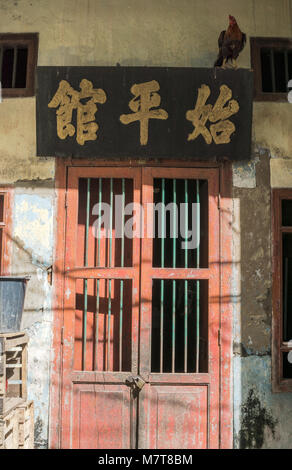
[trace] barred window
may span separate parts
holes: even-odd
[[[0,34],[0,78],[3,97],[24,97],[33,96],[35,93],[35,71],[37,62],[38,40],[38,33],[14,34]]]
[[[288,83],[292,78],[292,40],[283,38],[250,38],[251,50],[251,61],[254,72],[254,99],[257,101],[287,101]]]
[[[282,190],[278,189],[273,191],[273,295],[273,387],[274,391],[292,391],[292,190]]]

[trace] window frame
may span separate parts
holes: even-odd
[[[10,274],[11,259],[12,249],[12,238],[11,234],[12,224],[12,212],[13,196],[13,192],[12,187],[8,186],[0,186],[0,196],[4,195],[3,214],[3,220],[0,224],[0,229],[2,232],[2,244],[0,244],[1,255],[0,262],[0,275],[6,275]]]
[[[282,233],[292,233],[292,227],[286,227],[282,226],[282,200],[292,200],[292,188],[290,189],[274,189],[272,192],[272,218],[273,238],[272,242],[273,250],[273,289],[272,293],[273,301],[272,330],[272,388],[273,392],[292,392],[292,379],[283,378],[283,370],[282,353],[292,351],[292,345],[290,348],[287,343],[282,340],[283,336],[283,270],[282,247]]]
[[[262,79],[261,56],[261,48],[271,48],[276,49],[283,48],[292,49],[292,38],[260,37],[250,37],[251,66],[254,72],[254,101],[283,102],[287,102],[288,91],[284,93],[262,92]],[[292,79],[290,76],[289,79]]]
[[[4,45],[8,45],[9,47],[20,46],[24,46],[28,48],[27,66],[26,75],[26,88],[2,88],[2,94],[3,98],[24,97],[31,97],[35,95],[35,74],[37,63],[39,35],[39,33],[0,33],[0,47]]]

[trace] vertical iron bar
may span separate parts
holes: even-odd
[[[174,279],[172,282],[172,373],[176,372],[175,371],[175,342],[176,326],[175,317],[176,309],[175,311],[176,297],[176,282]],[[173,268],[177,267],[176,266],[176,238],[175,236],[177,232],[176,229],[177,229],[175,225],[176,223],[176,179],[174,179],[173,182],[173,201],[174,205],[173,224],[174,224],[173,229]]]
[[[270,58],[271,73],[272,81],[272,88],[274,94],[276,91],[275,73],[274,55],[274,51],[272,48],[270,51]]]
[[[98,345],[99,323],[99,297],[100,281],[98,278],[96,281],[97,285],[96,300],[96,309],[95,332],[95,341],[94,370],[98,370],[97,354],[98,356]],[[97,262],[97,266],[100,266],[100,242],[101,220],[101,214],[102,192],[102,178],[99,178],[99,210],[98,217],[99,215],[98,224],[98,242]]]
[[[88,281],[86,278],[84,281],[84,301],[83,324],[82,348],[82,370],[85,370],[86,366],[86,353],[87,331],[87,316],[88,300],[87,295]],[[87,191],[86,214],[85,238],[85,249],[84,264],[86,268],[88,265],[88,238],[89,228],[90,206],[90,185],[91,181],[90,178],[87,178]]]
[[[199,358],[200,350],[199,352],[200,344],[200,281],[198,280],[194,282],[196,282],[196,373],[200,372],[199,371]],[[196,264],[198,269],[200,266],[200,201],[199,184],[199,180],[196,180],[196,200],[197,208],[196,212],[197,218],[196,224],[197,236],[196,238],[197,242],[197,255]]]
[[[17,63],[17,58],[18,50],[16,46],[14,46],[14,50],[13,65],[12,83],[12,88],[15,88],[16,77]]]
[[[161,280],[160,304],[160,373],[164,372],[163,371],[163,347],[164,343],[163,340],[164,318],[164,280]],[[164,268],[164,260],[165,238],[165,180],[163,177],[162,182],[162,214],[161,237],[162,235],[161,244],[161,267]]]
[[[284,53],[285,69],[285,74],[286,88],[288,92],[289,73],[288,66],[288,53],[287,49]]]
[[[185,296],[184,301],[184,372],[187,373],[187,356],[188,334],[188,282],[186,279],[184,282],[185,293],[184,291]],[[188,247],[187,243],[188,231],[188,181],[189,180],[185,179],[185,268],[189,267],[188,266]]]
[[[109,370],[110,362],[110,350],[111,328],[111,284],[112,280],[110,279],[109,278],[108,306],[108,339],[107,360],[107,370]],[[113,178],[110,178],[110,230],[109,237],[110,235],[109,248],[109,267],[113,266],[112,265],[112,226],[113,204]]]
[[[3,61],[4,47],[1,47],[0,50],[0,75],[1,87],[2,85],[2,65]]]
[[[120,282],[120,321],[119,330],[120,334],[119,341],[119,370],[122,371],[122,342],[123,338],[122,334],[123,326],[123,290],[124,282],[122,279]],[[122,182],[122,211],[121,218],[122,228],[121,237],[122,235],[121,242],[121,267],[124,267],[124,220],[125,198],[125,180],[123,177]]]

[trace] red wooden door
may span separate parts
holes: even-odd
[[[159,240],[147,236],[147,224],[145,219],[142,243],[141,284],[140,373],[146,383],[139,395],[139,448],[175,448],[186,449],[217,448],[219,444],[219,347],[218,343],[219,323],[219,223],[218,196],[218,170],[148,168],[142,173],[143,203],[165,200],[165,205],[175,202],[178,208],[182,203],[189,206],[184,222],[188,229],[200,230],[192,247],[181,249],[182,238],[178,233],[171,239],[171,220],[165,224],[165,241],[163,250],[163,239]],[[176,224],[180,226],[185,207],[182,205]],[[191,210],[191,204],[196,204],[196,211]]]
[[[114,168],[70,167],[68,171],[63,344],[62,423],[61,442],[62,448],[216,448],[219,444],[219,242],[218,171],[214,169]],[[129,203],[135,203],[133,214],[122,211],[122,221],[136,228],[142,226],[143,237],[135,236],[131,239],[118,234],[118,214]],[[154,233],[153,203],[175,204],[174,214],[164,217],[163,205],[157,223],[163,220],[160,235]],[[186,230],[196,231],[198,245],[192,245],[192,231],[188,242],[183,234],[171,237],[171,227],[175,222]],[[98,204],[107,202],[108,216],[107,234],[104,225],[99,223],[101,213]],[[121,197],[122,206],[118,206],[115,196]],[[193,212],[192,206],[200,207],[199,211]]]
[[[68,182],[65,267],[64,316],[63,349],[62,448],[129,448],[135,446],[134,437],[136,433],[136,410],[131,395],[131,390],[126,381],[129,374],[137,374],[138,370],[139,273],[140,267],[140,240],[136,238],[125,242],[123,260],[121,240],[115,237],[115,226],[112,222],[108,228],[112,234],[105,234],[102,227],[96,226],[98,239],[93,232],[94,221],[97,217],[96,206],[100,199],[114,209],[114,195],[124,193],[125,201],[140,203],[141,183],[140,171],[132,169],[82,168],[69,168]],[[138,224],[140,215],[138,205],[135,217]],[[115,214],[111,212],[111,221]]]

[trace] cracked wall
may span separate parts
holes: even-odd
[[[253,188],[246,188],[251,178],[250,169],[244,170],[248,163],[235,165],[233,182],[234,210],[234,231],[239,232],[240,238],[235,234],[233,241],[235,245],[233,255],[236,274],[236,285],[239,290],[240,302],[234,308],[234,342],[233,346],[234,382],[234,439],[235,447],[244,448],[292,448],[292,432],[291,428],[292,410],[291,394],[273,394],[271,387],[271,339],[272,317],[272,300],[271,295],[272,281],[271,211],[270,162],[270,153],[255,146],[252,161],[254,162],[252,179],[256,182]]]
[[[48,424],[49,402],[50,368],[52,325],[52,311],[51,307],[52,289],[48,269],[53,265],[53,219],[55,194],[53,180],[42,182],[29,182],[18,183],[14,192],[13,225],[12,248],[13,248],[12,269],[13,274],[21,275],[28,274],[31,278],[27,285],[27,289],[22,324],[22,328],[26,330],[29,337],[28,360],[28,398],[34,400],[35,406],[35,447],[46,448],[48,444]]]

